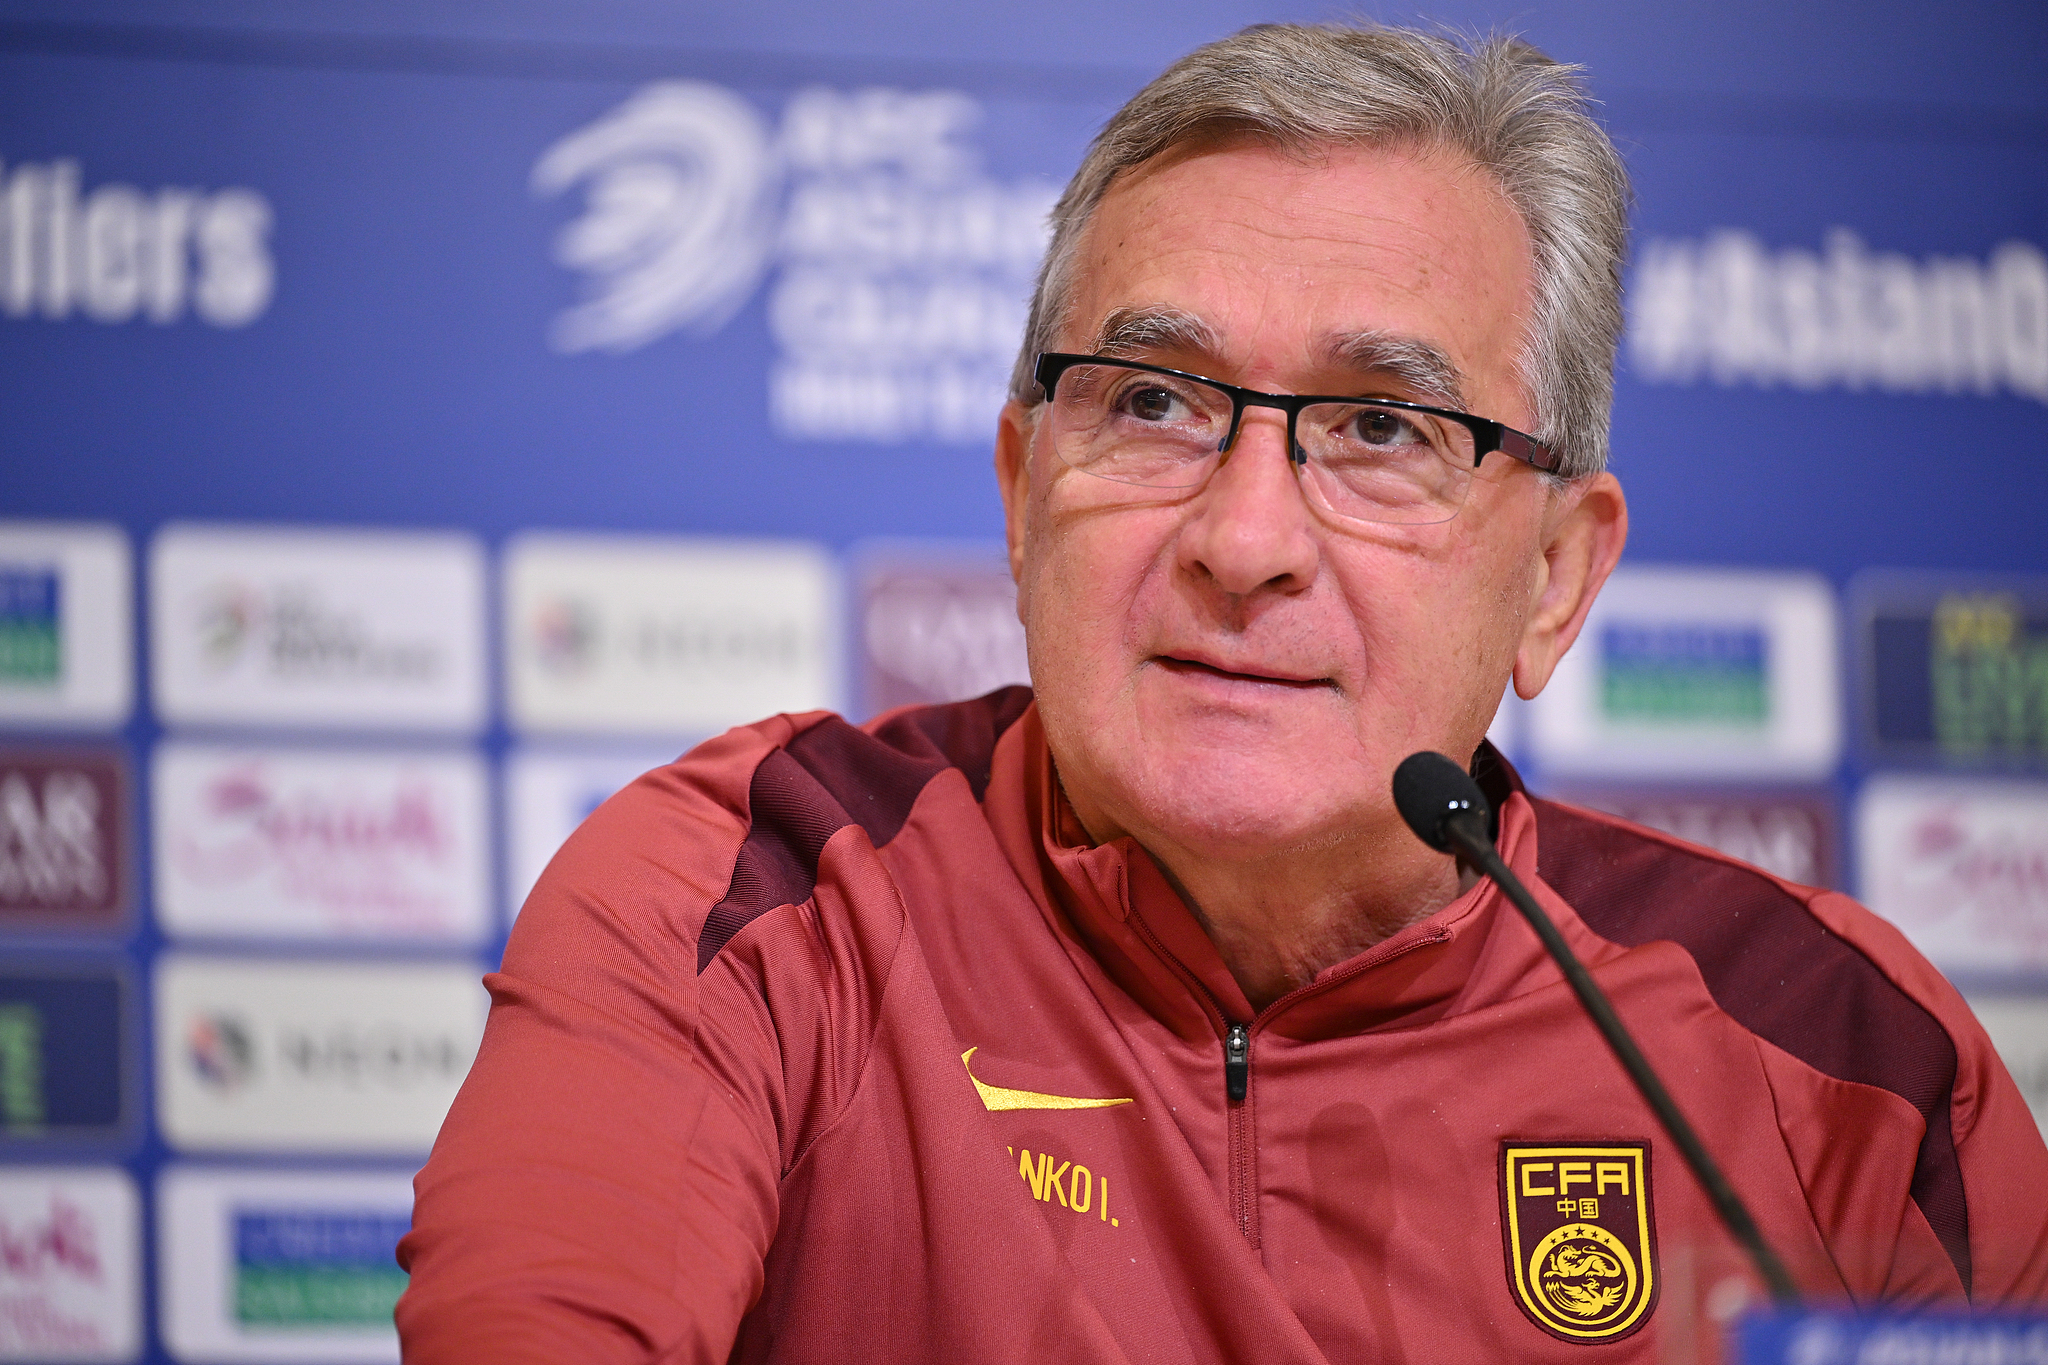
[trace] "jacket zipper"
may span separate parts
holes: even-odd
[[[1250,1032],[1246,1024],[1230,1023],[1225,1036],[1225,1075],[1227,1100],[1232,1103],[1243,1103],[1248,1093]]]
[[[1255,1251],[1261,1246],[1257,1218],[1257,1156],[1252,1106],[1248,1103],[1251,1032],[1247,1024],[1230,1022],[1225,1034],[1225,1077],[1227,1108],[1227,1151],[1231,1212],[1240,1230]]]
[[[1133,913],[1127,921],[1161,961],[1167,964],[1207,1005],[1214,1019],[1224,1030],[1226,1107],[1226,1159],[1229,1206],[1233,1219],[1256,1251],[1260,1242],[1256,1220],[1256,1156],[1249,1091],[1250,1025],[1230,1020],[1212,991],[1165,947],[1141,917]]]
[[[1251,1024],[1230,1021],[1212,992],[1163,945],[1140,916],[1132,914],[1127,921],[1161,960],[1169,965],[1207,1003],[1216,1021],[1223,1026],[1227,1130],[1227,1161],[1230,1211],[1242,1233],[1256,1251],[1261,1241],[1256,1217],[1257,1157],[1253,1106],[1249,1102]],[[1303,996],[1328,987],[1419,948],[1440,943],[1451,937],[1447,931],[1419,938],[1377,959],[1368,954],[1352,971],[1296,989],[1259,1012],[1259,1018],[1274,1015]]]

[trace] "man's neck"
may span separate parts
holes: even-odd
[[[1351,958],[1446,906],[1477,879],[1448,856],[1430,853],[1404,828],[1379,838],[1357,837],[1254,859],[1228,862],[1201,857],[1164,839],[1139,839],[1202,925],[1255,1011],[1312,981],[1322,970]]]

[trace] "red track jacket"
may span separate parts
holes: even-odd
[[[421,1177],[398,1320],[408,1362],[837,1361],[1656,1361],[1709,1280],[1740,1262],[1710,1206],[1525,924],[1489,882],[1256,1014],[1154,863],[1128,840],[1092,848],[1062,799],[1028,693],[1015,688],[972,703],[905,711],[857,729],[828,714],[778,717],[715,739],[611,799],[568,842],[525,907],[509,944],[480,1054]],[[1851,1299],[2038,1301],[2048,1294],[2048,1153],[2020,1096],[1959,996],[1889,927],[1841,895],[1797,886],[1650,830],[1527,796],[1489,749],[1481,752],[1504,855],[1552,911],[1809,1293]]]

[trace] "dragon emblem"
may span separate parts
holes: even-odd
[[[1553,1252],[1541,1275],[1542,1291],[1546,1299],[1559,1310],[1581,1318],[1595,1317],[1614,1307],[1624,1292],[1622,1268],[1612,1256],[1591,1247],[1567,1243]],[[1601,1284],[1602,1279],[1617,1282]]]
[[[1655,1307],[1660,1279],[1650,1187],[1650,1149],[1644,1142],[1560,1142],[1508,1140],[1501,1144],[1502,1230],[1509,1290],[1534,1327],[1561,1341],[1589,1343],[1619,1340],[1642,1327]]]

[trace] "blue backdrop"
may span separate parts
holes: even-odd
[[[57,747],[119,758],[127,905],[2,925],[0,1007],[37,1010],[45,1098],[84,1093],[66,1068],[122,1077],[121,1117],[69,1130],[11,1092],[0,1029],[0,1219],[19,1234],[69,1199],[99,1219],[109,1264],[140,1286],[135,1308],[98,1280],[51,1304],[104,1328],[99,1357],[163,1359],[309,1359],[264,1326],[297,1322],[332,1359],[383,1359],[389,1345],[348,1314],[396,1288],[358,1253],[392,1216],[333,1234],[347,1254],[310,1258],[286,1308],[252,1306],[231,1237],[178,1242],[158,1186],[169,1162],[220,1167],[222,1225],[342,1205],[353,1186],[232,1186],[243,1175],[410,1170],[407,1142],[171,1141],[164,1080],[187,1058],[215,1079],[236,1069],[232,1019],[216,1011],[191,1038],[159,1036],[155,976],[175,943],[157,900],[148,776],[165,736],[270,745],[306,729],[167,728],[151,699],[148,546],[167,522],[459,530],[486,554],[490,658],[502,656],[500,551],[521,531],[634,532],[807,540],[838,556],[877,538],[976,542],[1001,535],[987,442],[1047,204],[1103,118],[1175,55],[1254,20],[1330,18],[1326,6],[1229,3],[997,6],[905,0],[855,8],[794,0],[726,6],[91,0],[0,2],[0,522],[113,523],[130,541],[134,706],[115,720],[0,718],[0,757]],[[1872,775],[1994,770],[2020,781],[1989,821],[2044,859],[2038,776],[2048,749],[2048,680],[2032,702],[2023,655],[2048,628],[2040,588],[2048,484],[2048,10],[2037,4],[1460,4],[1379,17],[1520,30],[1560,59],[1583,63],[1640,196],[1612,447],[1634,514],[1629,562],[1811,572],[1842,600],[1843,675],[1824,684],[1849,733],[1843,756],[1797,775],[1798,801],[1847,811]],[[2013,658],[2011,734],[1893,754],[1854,727],[1881,682],[1857,646],[1864,602],[1904,602],[1908,709],[1937,707],[1926,655]],[[495,907],[487,929],[441,943],[217,934],[225,952],[492,962],[504,939]],[[494,663],[487,712],[457,745],[498,779],[526,740]],[[1787,770],[1700,774],[1650,765],[1607,774],[1626,789],[1785,784]],[[492,904],[517,896],[518,822],[495,795],[487,828]],[[2021,1002],[2038,999],[2042,956],[1955,959]],[[2003,912],[2048,933],[2048,878],[2020,873]],[[190,1244],[224,1258],[220,1282],[172,1284],[164,1263]],[[59,1166],[130,1172],[136,1208],[85,1178],[70,1195]],[[1837,875],[1840,814],[1821,816],[1821,875]],[[2042,1056],[2039,1021],[2012,1035],[2015,1058]],[[0,1359],[37,1359],[39,1348],[0,1329]],[[65,1041],[50,1031],[80,1008],[101,1021]],[[859,673],[859,620],[836,667]],[[647,748],[688,726],[645,726]]]

